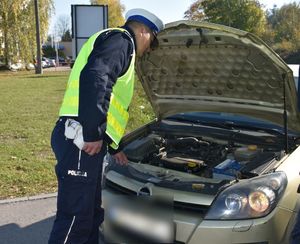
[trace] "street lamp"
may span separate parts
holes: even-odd
[[[36,34],[37,52],[37,64],[35,73],[37,74],[41,74],[43,73],[41,61],[41,49],[40,34],[40,30],[39,15],[38,4],[38,0],[34,0],[35,7],[35,11],[36,29]]]
[[[59,47],[59,43],[61,40],[61,38],[59,37],[55,37],[54,44],[55,42],[55,46],[56,58],[56,67],[60,66],[59,65],[59,58],[58,53]]]

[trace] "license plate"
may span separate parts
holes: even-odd
[[[149,201],[139,197],[137,198],[125,199],[123,198],[109,206],[106,210],[106,215],[105,219],[106,225],[110,232],[109,236],[125,235],[131,239],[137,240],[139,239],[149,243],[171,243],[174,239],[174,225],[172,219],[172,207],[163,204],[163,206],[155,201]]]

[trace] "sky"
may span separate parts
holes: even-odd
[[[129,9],[136,8],[143,8],[148,10],[158,16],[165,23],[171,22],[176,20],[183,19],[184,13],[195,0],[120,0],[125,6],[125,14]],[[52,32],[56,19],[61,15],[69,15],[70,17],[71,11],[71,4],[90,4],[90,0],[54,0],[55,9],[55,13],[52,17],[49,31]],[[278,8],[285,4],[293,2],[300,2],[300,0],[260,0],[258,1],[267,8],[271,8],[276,4]]]

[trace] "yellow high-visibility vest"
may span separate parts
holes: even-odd
[[[107,125],[105,133],[111,138],[113,142],[110,146],[117,150],[120,141],[125,131],[129,116],[128,109],[130,103],[133,95],[134,85],[134,74],[135,52],[134,47],[131,62],[128,69],[124,75],[118,78],[112,90],[107,116]],[[81,49],[72,69],[68,82],[62,105],[60,109],[59,116],[65,116],[76,117],[78,116],[79,102],[79,80],[80,74],[87,62],[89,56],[93,49],[94,43],[98,36],[107,31],[114,30],[118,30],[127,34],[134,44],[134,42],[128,31],[122,28],[110,28],[96,33],[90,37]]]

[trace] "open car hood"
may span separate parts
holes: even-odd
[[[137,63],[137,73],[142,83],[147,95],[158,118],[160,119],[170,115],[182,112],[195,111],[225,112],[246,115],[272,122],[279,125],[284,125],[283,115],[285,105],[288,117],[288,128],[300,132],[300,118],[297,106],[297,92],[292,72],[281,58],[261,40],[252,34],[247,32],[224,26],[205,22],[177,21],[167,25],[165,30],[158,34],[159,47],[139,59]]]

